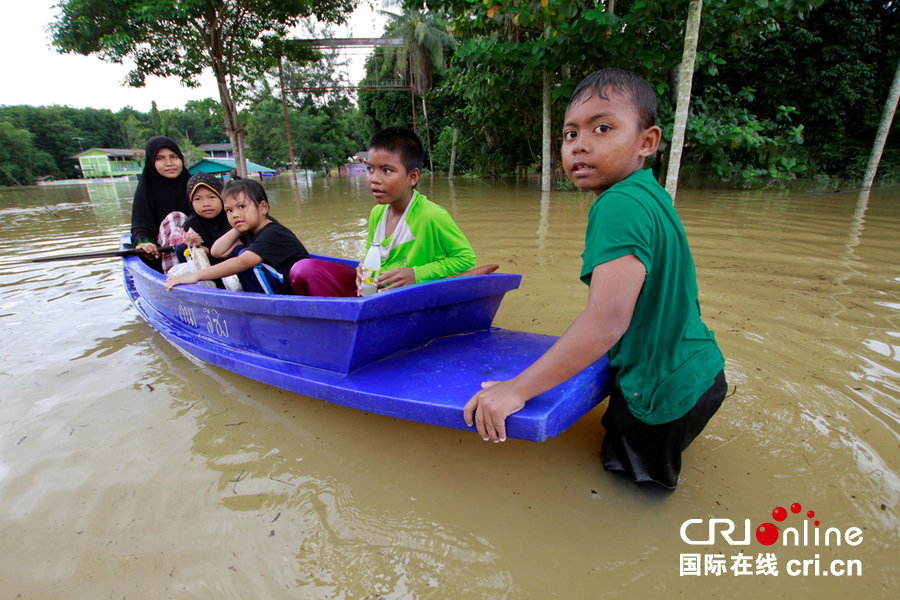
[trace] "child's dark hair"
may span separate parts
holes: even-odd
[[[586,102],[595,93],[601,98],[607,100],[610,92],[623,94],[628,97],[639,117],[639,124],[643,130],[656,125],[657,115],[657,101],[655,92],[646,79],[630,71],[616,68],[599,69],[585,77],[576,88],[572,95],[568,106],[571,107],[576,102]]]
[[[267,195],[261,184],[251,179],[238,178],[230,181],[223,189],[222,194],[223,199],[229,197],[242,193],[249,199],[259,206],[262,201],[269,203]]]
[[[380,130],[373,135],[368,145],[369,151],[380,150],[399,154],[402,162],[409,174],[415,169],[422,170],[425,156],[423,144],[415,132],[405,127],[399,126],[394,126]]]
[[[261,184],[251,179],[237,178],[228,182],[224,188],[221,195],[223,203],[225,199],[242,193],[258,207],[263,200],[271,206],[265,190]],[[277,221],[268,213],[268,218],[274,222]]]

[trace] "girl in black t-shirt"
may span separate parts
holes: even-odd
[[[245,290],[274,294],[294,294],[289,279],[290,268],[298,261],[309,258],[309,254],[295,234],[268,215],[269,203],[264,188],[258,183],[248,179],[240,179],[231,182],[223,189],[222,197],[227,217],[232,229],[216,240],[211,249],[212,256],[229,259],[197,272],[167,278],[165,286],[168,291],[177,285],[215,279],[237,274]]]

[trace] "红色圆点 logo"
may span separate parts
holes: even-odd
[[[748,555],[740,548],[738,554],[728,557],[723,553],[710,554],[690,553],[681,554],[680,576],[724,575],[730,570],[735,575],[754,575],[777,576],[779,572],[778,558],[775,551],[781,538],[781,547],[799,547],[815,549],[821,547],[834,548],[843,546],[856,547],[863,542],[862,530],[857,527],[850,527],[844,530],[837,527],[822,527],[813,510],[807,511],[803,519],[801,504],[795,503],[790,506],[790,513],[801,516],[802,526],[794,517],[788,522],[789,512],[780,506],[771,511],[773,520],[786,526],[782,528],[770,522],[761,523],[755,530],[755,535],[751,535],[751,519],[744,519],[743,528],[730,519],[688,519],[681,525],[680,534],[684,543],[695,546],[710,546],[723,541],[730,546],[751,546],[753,542],[766,547],[766,552],[754,553],[750,548]],[[861,560],[836,559],[821,561],[819,553],[804,560],[791,559],[784,563],[784,571],[790,576],[860,576],[862,571]]]

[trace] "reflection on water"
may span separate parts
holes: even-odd
[[[544,443],[484,444],[477,436],[356,412],[259,384],[186,357],[149,328],[126,302],[118,259],[32,264],[27,258],[110,249],[128,228],[133,183],[33,188],[59,218],[19,189],[0,190],[0,383],[0,539],[5,550],[0,582],[9,597],[147,597],[147,588],[172,597],[433,598],[586,598],[668,593],[751,598],[777,587],[787,595],[892,597],[899,584],[895,550],[900,526],[900,265],[900,194],[895,190],[874,191],[868,199],[851,194],[799,195],[786,191],[683,190],[677,207],[695,252],[704,317],[719,339],[736,392],[686,455],[681,485],[673,495],[641,488],[603,472],[598,459],[603,404],[558,438]],[[588,289],[578,281],[584,227],[592,198],[579,193],[542,193],[529,181],[425,178],[419,190],[448,209],[472,242],[480,262],[523,274],[523,285],[504,300],[496,325],[559,335],[584,306]],[[772,509],[795,502],[813,509],[825,526],[864,528],[864,543],[856,547],[796,548],[749,546],[747,554],[773,550],[779,561],[780,577],[692,576],[678,576],[682,553],[735,555],[740,548],[687,546],[678,533],[686,518],[770,521]],[[296,231],[311,252],[362,258],[371,199],[363,177],[306,178],[267,180],[275,217]],[[814,556],[862,560],[862,577],[789,577],[785,561]]]

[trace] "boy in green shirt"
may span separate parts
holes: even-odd
[[[614,386],[602,424],[607,429],[602,448],[605,469],[627,473],[636,482],[654,482],[673,490],[677,485],[682,453],[702,430],[723,401],[726,391],[724,360],[711,331],[701,322],[695,269],[686,236],[669,195],[643,167],[645,158],[655,153],[662,135],[656,121],[656,95],[646,80],[628,71],[606,68],[590,75],[575,89],[564,119],[562,158],[567,175],[580,189],[598,193],[589,215],[581,279],[590,286],[588,305],[561,337],[541,358],[511,381],[482,383],[483,389],[465,405],[464,417],[468,425],[475,425],[485,440],[505,441],[505,418],[521,409],[527,401],[572,377],[607,353],[615,373]]]
[[[455,275],[474,267],[476,259],[472,246],[444,208],[430,201],[415,189],[424,163],[424,148],[416,133],[404,127],[391,127],[375,132],[369,144],[367,167],[367,182],[377,203],[370,213],[367,246],[377,242],[381,249],[381,275],[374,281],[380,289],[387,290]],[[337,263],[308,259],[295,264],[290,276],[294,288],[300,294],[312,296],[357,296],[361,285],[361,264],[356,271]]]
[[[381,248],[381,275],[375,280],[380,289],[387,289],[443,278],[463,272],[475,265],[476,258],[470,243],[444,208],[430,201],[415,189],[424,163],[424,148],[415,132],[403,127],[389,127],[376,133],[370,142],[367,163],[367,181],[377,203],[370,213],[367,244],[378,243]]]

